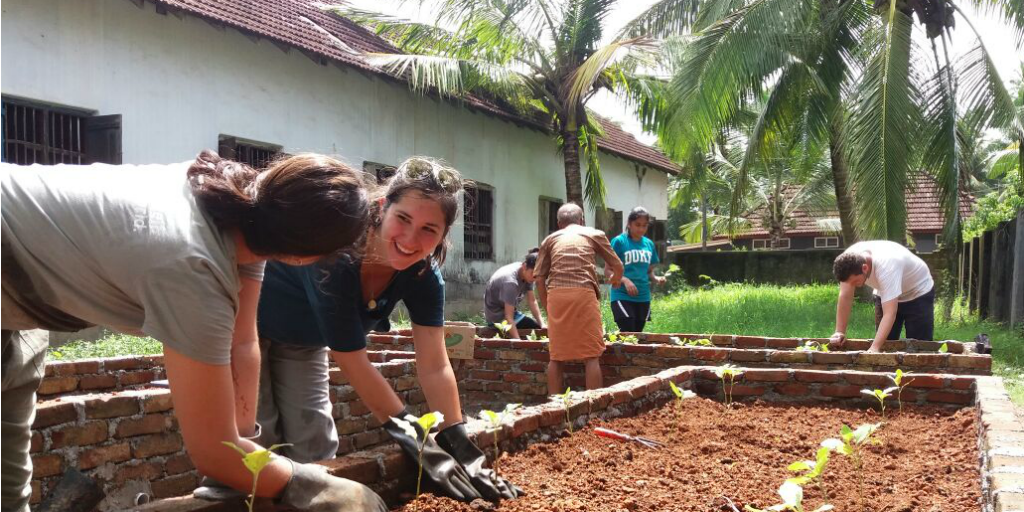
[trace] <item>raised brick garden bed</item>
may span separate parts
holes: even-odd
[[[921,405],[942,407],[952,410],[968,407],[976,419],[962,435],[977,441],[981,501],[976,510],[1002,512],[1018,510],[1024,494],[1024,431],[1016,419],[1000,378],[953,375],[934,375],[908,387],[903,399]],[[718,396],[721,392],[720,382],[707,367],[680,367],[633,379],[598,390],[575,393],[568,414],[577,430],[593,420],[632,416],[652,409],[673,400],[667,381],[696,391],[704,396]],[[737,401],[751,401],[755,395],[763,401],[866,406],[867,402],[852,393],[852,387],[870,386],[879,376],[861,372],[824,372],[808,370],[773,370],[747,369],[746,373],[737,379],[735,393]],[[324,463],[334,474],[360,481],[372,486],[393,502],[409,491],[416,468],[394,447],[386,446],[359,452]],[[545,403],[523,408],[515,413],[513,422],[496,433],[483,431],[483,423],[475,420],[469,424],[479,446],[490,447],[496,434],[503,450],[518,451],[536,443],[557,439],[566,428],[566,413],[560,400],[553,399]],[[145,511],[214,511],[242,510],[240,502],[213,505],[184,497],[171,499],[141,507]],[[743,405],[728,413],[742,415]]]
[[[36,466],[33,503],[50,490],[65,467],[78,467],[103,480],[110,497],[104,509],[119,510],[129,505],[139,491],[161,498],[189,493],[199,479],[184,453],[170,409],[169,391],[162,389],[145,389],[146,382],[163,375],[160,357],[138,357],[49,364],[47,379],[74,377],[77,385],[43,396],[34,428],[32,451]],[[939,374],[922,376],[904,391],[904,400],[961,407],[974,403],[976,377],[955,374],[957,370],[988,371],[989,357],[966,354],[862,353],[835,354],[853,357],[853,365],[813,359],[830,354],[713,347],[683,347],[659,344],[611,345],[602,359],[607,389],[574,406],[574,415],[625,415],[649,408],[648,402],[666,399],[664,375],[686,375],[677,380],[708,396],[722,392],[710,368],[729,362],[750,369],[736,382],[735,398],[759,397],[771,401],[835,401],[868,403],[859,392],[863,387],[886,387],[886,376],[858,370],[894,371],[898,363],[906,372]],[[525,416],[517,424],[514,443],[521,446],[531,438],[533,420],[557,431],[558,404],[547,403],[545,380],[547,353],[545,342],[478,339],[475,360],[453,361],[467,415],[474,415],[483,407],[495,409],[512,402],[524,403],[542,414],[535,420]],[[389,440],[339,370],[331,369],[330,389],[341,440],[341,454],[360,454],[333,464],[354,464],[352,460],[379,459],[389,473],[374,480],[393,484],[397,453],[380,446]],[[372,335],[370,358],[414,411],[422,412],[425,405],[416,377],[410,338],[398,335]],[[112,372],[115,383],[105,395],[87,394],[81,383]],[[582,367],[568,364],[567,380],[574,389],[582,389]],[[1024,457],[1024,452],[1002,451],[994,461],[1005,462],[1005,457]],[[650,397],[636,389],[638,382],[659,392]],[[744,361],[742,354],[764,353],[764,360]],[[985,368],[952,366],[964,360]],[[801,361],[780,359],[782,354],[803,356]],[[1024,439],[1024,432],[1017,434],[999,439]],[[612,396],[617,403],[605,403]]]
[[[914,351],[871,353],[859,351],[823,352],[797,351],[793,349],[801,343],[801,339],[716,335],[711,341],[718,340],[717,346],[679,346],[668,343],[655,343],[662,335],[647,334],[651,342],[636,344],[610,344],[601,361],[606,373],[606,384],[651,373],[653,369],[663,369],[683,365],[714,365],[726,363],[752,367],[791,368],[893,372],[898,368],[919,373],[945,373],[983,375],[991,375],[991,356],[972,353],[970,344],[947,342],[948,353],[935,352],[942,343],[910,340],[888,342],[886,349],[908,349]],[[482,361],[501,361],[493,365],[482,364],[483,369],[504,372],[509,371],[526,373],[543,372],[547,360],[547,341],[510,340],[491,338],[476,338],[474,365],[480,365]],[[413,349],[413,337],[400,334],[374,334],[369,337],[370,350],[409,351]],[[567,370],[572,386],[582,387],[582,371],[579,365],[569,365]],[[481,391],[503,391],[500,386],[492,386]],[[849,340],[849,346],[863,342],[867,346],[867,341]],[[922,352],[927,347],[933,352]]]

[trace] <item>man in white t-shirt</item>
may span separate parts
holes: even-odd
[[[925,262],[898,243],[883,240],[860,242],[853,245],[835,259],[833,271],[840,284],[840,289],[836,319],[836,331],[831,337],[831,343],[840,346],[845,342],[848,322],[856,288],[866,284],[873,289],[876,312],[876,334],[869,351],[878,352],[886,339],[897,340],[905,325],[907,339],[932,340],[934,327],[934,282]]]

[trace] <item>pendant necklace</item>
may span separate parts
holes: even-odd
[[[374,289],[371,284],[369,288],[370,295],[370,299],[367,303],[367,310],[375,310],[377,307],[377,302],[375,299],[376,294],[374,293]],[[398,273],[399,272],[393,272],[390,278],[387,283],[381,291],[382,294],[390,285],[394,280]]]

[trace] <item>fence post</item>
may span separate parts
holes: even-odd
[[[1016,225],[1011,221],[1003,221],[992,231],[993,237],[992,249],[990,253],[990,261],[991,269],[989,281],[988,306],[989,318],[998,322],[1004,322],[1008,320],[1008,316],[1010,296],[1009,292],[1013,269],[1013,257],[1012,236],[1010,231]]]
[[[1014,262],[1013,269],[1013,277],[1011,287],[1011,305],[1009,319],[1011,329],[1020,323],[1024,322],[1024,209],[1021,209],[1018,213],[1016,220],[1015,239],[1012,257]]]
[[[991,284],[991,276],[992,272],[991,259],[993,244],[993,231],[985,231],[980,238],[979,255],[979,276],[977,300],[979,318],[987,318],[990,312],[989,295],[989,291]]]

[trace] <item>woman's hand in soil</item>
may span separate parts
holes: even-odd
[[[386,432],[397,441],[398,445],[412,460],[414,465],[421,461],[423,474],[436,484],[440,492],[447,496],[457,500],[469,502],[482,496],[474,487],[469,476],[464,468],[448,453],[440,447],[436,441],[428,436],[424,442],[424,433],[414,417],[406,409],[395,416],[405,419],[408,415],[411,424],[416,428],[418,439],[412,437],[390,419],[383,425]],[[420,449],[422,443],[422,455]]]
[[[638,296],[638,290],[634,283],[630,279],[623,277],[621,280],[621,285],[625,287],[626,291],[629,296]]]
[[[290,461],[293,465],[292,476],[277,501],[281,505],[298,510],[313,512],[387,512],[388,508],[380,497],[368,487],[358,482],[330,475],[325,467],[313,464],[301,464]]]
[[[463,423],[457,423],[437,433],[437,442],[445,451],[453,456],[465,469],[470,476],[473,486],[486,499],[490,501],[497,501],[501,499],[514,499],[524,494],[522,490],[510,482],[498,476],[494,470],[482,467],[486,460],[485,454],[470,440]]]

